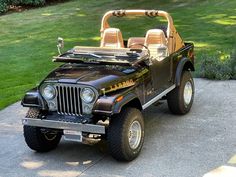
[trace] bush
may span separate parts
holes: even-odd
[[[6,0],[0,0],[0,14],[3,13],[7,12],[8,8],[8,4]]]
[[[45,5],[46,1],[47,0],[0,0],[0,14],[3,13],[7,12],[10,5],[24,5],[39,6]]]
[[[235,49],[232,53],[231,55],[231,59],[232,73],[232,79],[235,79],[236,81],[236,46]]]
[[[222,53],[220,53],[216,55],[207,55],[205,54],[201,56],[201,57],[200,76],[205,78],[212,79],[221,80],[236,79],[236,51],[234,51],[228,56],[222,57]]]
[[[45,0],[7,0],[9,5],[29,5],[36,6],[40,6],[45,4]]]
[[[20,4],[25,5],[39,6],[44,5],[45,4],[45,0],[19,0],[21,1]]]

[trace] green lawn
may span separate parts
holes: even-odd
[[[0,16],[0,109],[21,99],[25,91],[38,84],[50,70],[58,65],[51,62],[51,57],[57,54],[56,45],[56,40],[58,36],[64,37],[66,43],[65,48],[68,49],[75,45],[99,45],[99,33],[101,17],[107,10],[114,9],[161,9],[170,12],[173,17],[177,29],[185,40],[190,41],[194,41],[196,48],[196,61],[202,53],[215,53],[221,51],[226,54],[230,52],[236,42],[236,1],[228,0],[182,0],[181,2],[173,0],[161,0],[157,1],[137,0],[136,1],[114,0],[92,1],[82,0],[72,1],[54,6],[25,11],[21,13],[16,13]],[[124,37],[144,35],[146,30],[158,25],[158,21],[154,19],[141,18],[143,19],[130,18],[123,21],[119,18],[112,21],[112,25],[121,27]]]

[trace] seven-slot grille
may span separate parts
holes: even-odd
[[[67,115],[77,115],[77,116],[82,114],[82,106],[81,102],[80,95],[81,88],[77,86],[69,85],[57,85],[56,88],[58,94],[57,95],[57,108],[58,114]]]

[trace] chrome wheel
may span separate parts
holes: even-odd
[[[138,121],[134,121],[131,125],[129,129],[129,136],[128,134],[129,145],[131,149],[136,149],[139,145],[141,141],[142,131],[141,125]]]
[[[186,83],[184,89],[184,96],[183,94],[184,98],[184,101],[185,105],[189,105],[191,101],[193,92],[192,85],[190,81],[189,81],[187,82]]]

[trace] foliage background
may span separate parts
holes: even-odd
[[[10,5],[12,6],[21,5],[26,5],[37,6],[41,6],[45,4],[46,2],[46,0],[0,0],[0,13],[4,13],[7,12]]]

